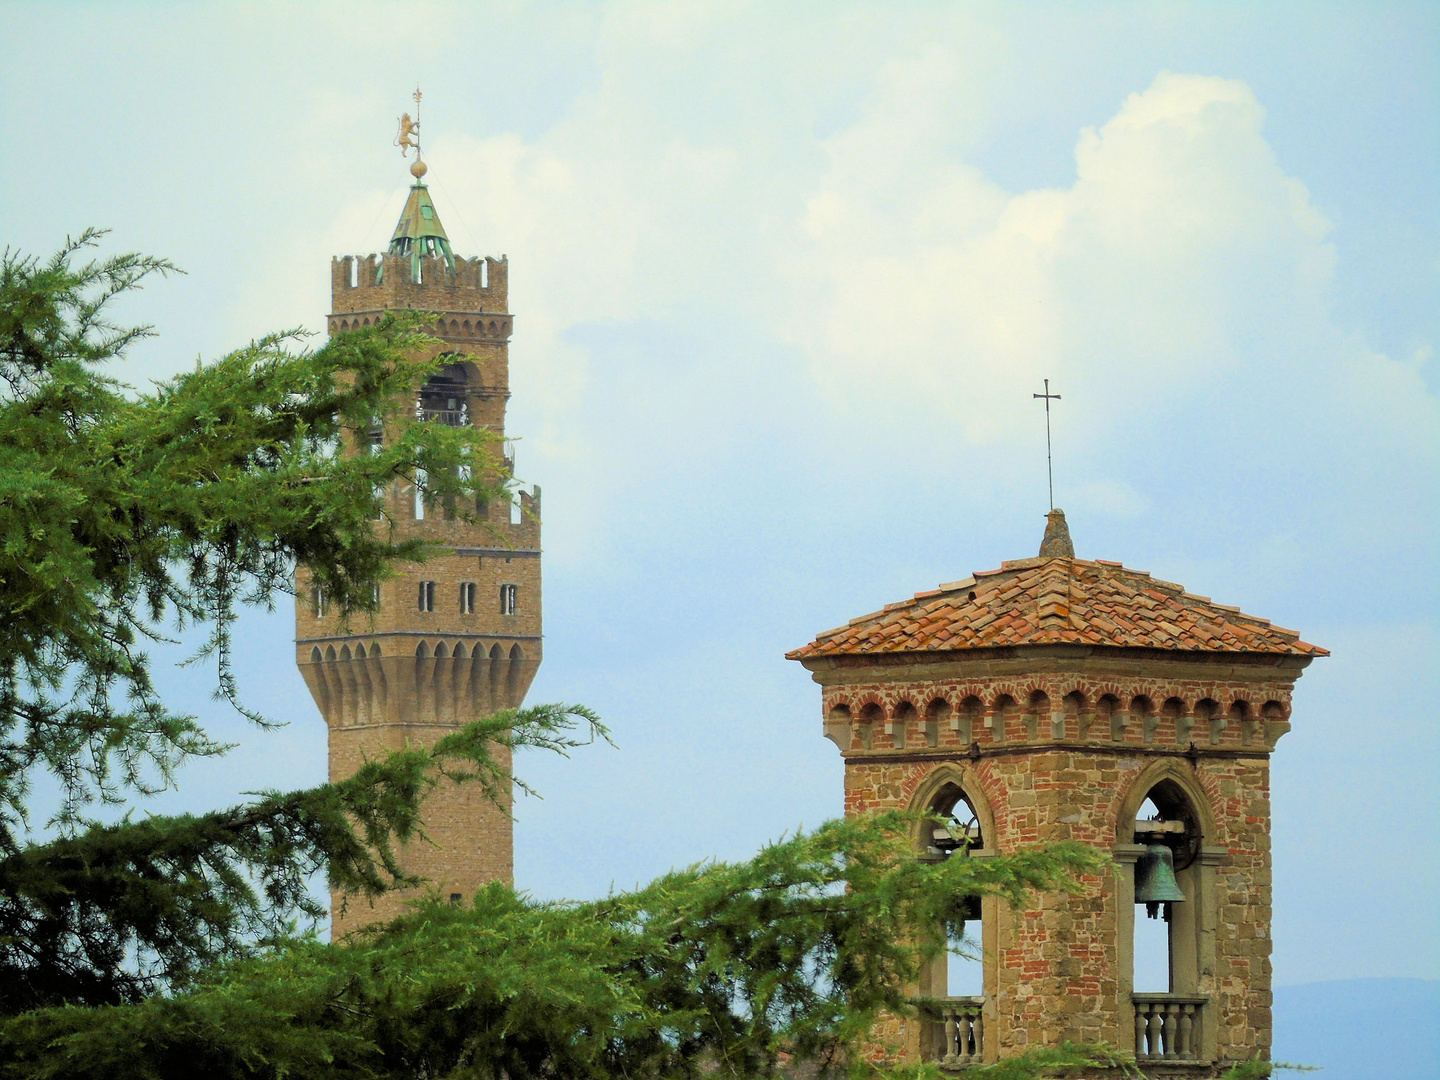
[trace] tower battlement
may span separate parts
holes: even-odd
[[[503,257],[454,258],[454,270],[444,256],[426,256],[416,259],[408,254],[389,253],[343,256],[332,258],[332,314],[339,315],[373,310],[394,309],[438,310],[471,313],[505,313],[508,302],[508,260]]]

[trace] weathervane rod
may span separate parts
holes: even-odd
[[[1054,511],[1053,480],[1053,471],[1051,441],[1050,410],[1050,400],[1061,400],[1061,395],[1049,393],[1048,378],[1044,380],[1045,393],[1031,395],[1036,399],[1044,398],[1046,417],[1047,454],[1047,476],[1049,495],[1050,509]]]

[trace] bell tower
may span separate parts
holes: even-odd
[[[412,485],[397,484],[384,494],[387,514],[403,537],[422,536],[443,548],[443,554],[405,568],[382,586],[374,620],[352,619],[349,633],[341,633],[338,614],[302,576],[297,582],[296,661],[329,729],[329,773],[332,780],[351,775],[364,759],[407,745],[426,745],[466,722],[521,704],[541,661],[540,491],[517,491],[513,505],[489,505],[477,526],[451,519]],[[441,341],[431,352],[446,362],[416,396],[417,417],[434,422],[488,427],[503,439],[509,387],[508,347],[513,321],[507,302],[508,264],[505,258],[456,258],[422,177],[428,170],[416,151],[413,185],[385,254],[333,258],[330,334],[376,324],[388,310],[413,309],[439,313],[429,333]],[[485,882],[514,879],[511,820],[473,785],[439,788],[425,804],[425,829],[435,844],[411,844],[402,854],[403,863],[445,896],[467,898]],[[354,899],[343,913],[339,895],[332,896],[333,935],[402,913],[403,896],[381,896],[372,906]],[[504,470],[513,473],[513,454],[506,443]],[[406,114],[402,139],[419,127]]]
[[[987,896],[972,908],[982,959],[970,985],[958,986],[944,956],[921,975],[919,1021],[890,1017],[876,1031],[877,1042],[948,1069],[998,1061],[1034,1046],[1101,1041],[1133,1050],[1148,1075],[1214,1077],[1230,1062],[1268,1055],[1271,1042],[1271,887],[1269,757],[1290,725],[1293,685],[1313,658],[1329,653],[1280,628],[1115,562],[1076,559],[1062,511],[1051,511],[1039,557],[1008,562],[860,617],[791,652],[821,686],[824,731],[844,757],[846,815],[903,807],[950,816],[950,826],[916,838],[918,858],[987,857],[1050,841],[1077,840],[1111,853],[1114,864],[1079,896],[1034,895],[1019,913]]]

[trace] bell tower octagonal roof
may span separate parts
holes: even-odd
[[[1186,591],[1180,586],[1110,561],[1074,559],[1062,513],[1052,511],[1041,557],[1003,562],[998,570],[982,571],[849,621],[847,625],[820,633],[812,642],[785,655],[799,661],[829,657],[906,653],[931,653],[1036,645],[1075,645],[1188,652],[1279,654],[1310,657],[1330,655],[1327,650],[1301,640],[1298,633]],[[1069,555],[1052,555],[1058,547]]]

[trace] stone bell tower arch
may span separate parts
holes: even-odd
[[[1329,654],[1288,631],[1114,562],[1076,559],[1062,512],[1052,510],[1039,558],[1010,561],[853,620],[787,655],[805,665],[821,688],[824,732],[843,753],[847,816],[894,808],[941,810],[936,794],[953,787],[990,818],[965,856],[981,858],[1051,841],[1078,840],[1113,854],[1112,868],[1090,882],[1082,896],[1034,895],[1023,912],[987,899],[980,907],[983,977],[980,994],[954,995],[933,968],[922,975],[920,1019],[883,1021],[875,1036],[904,1054],[953,1070],[1068,1040],[1132,1047],[1148,1074],[1213,1078],[1230,1062],[1268,1055],[1271,1041],[1271,889],[1269,757],[1289,727],[1293,685],[1313,658]],[[1140,992],[1133,986],[1135,925],[1152,913],[1168,927],[1169,984],[1163,992]],[[942,836],[917,838],[924,858],[954,857],[956,824]]]
[[[443,554],[405,568],[382,585],[374,618],[351,617],[349,630],[342,633],[339,616],[300,571],[297,577],[296,660],[329,729],[329,773],[332,780],[350,776],[363,760],[406,745],[427,745],[464,723],[522,703],[542,658],[540,490],[516,490],[514,504],[484,507],[479,525],[455,520],[411,484],[397,483],[384,493],[385,511],[402,538],[422,536],[440,547]],[[508,309],[508,260],[455,257],[422,177],[427,169],[419,159],[410,167],[415,179],[386,253],[333,258],[330,334],[376,325],[387,311],[410,309],[439,313],[428,333],[441,341],[431,352],[447,361],[416,396],[417,416],[430,422],[487,427],[503,440],[509,389],[508,345],[514,320]],[[512,821],[473,785],[440,788],[425,802],[424,824],[433,844],[414,843],[402,853],[402,863],[450,899],[467,898],[488,881],[513,881]],[[370,903],[332,896],[333,935],[403,912],[405,895],[386,895]],[[512,474],[515,460],[506,442],[504,476]],[[368,437],[382,441],[388,434],[376,428]]]

